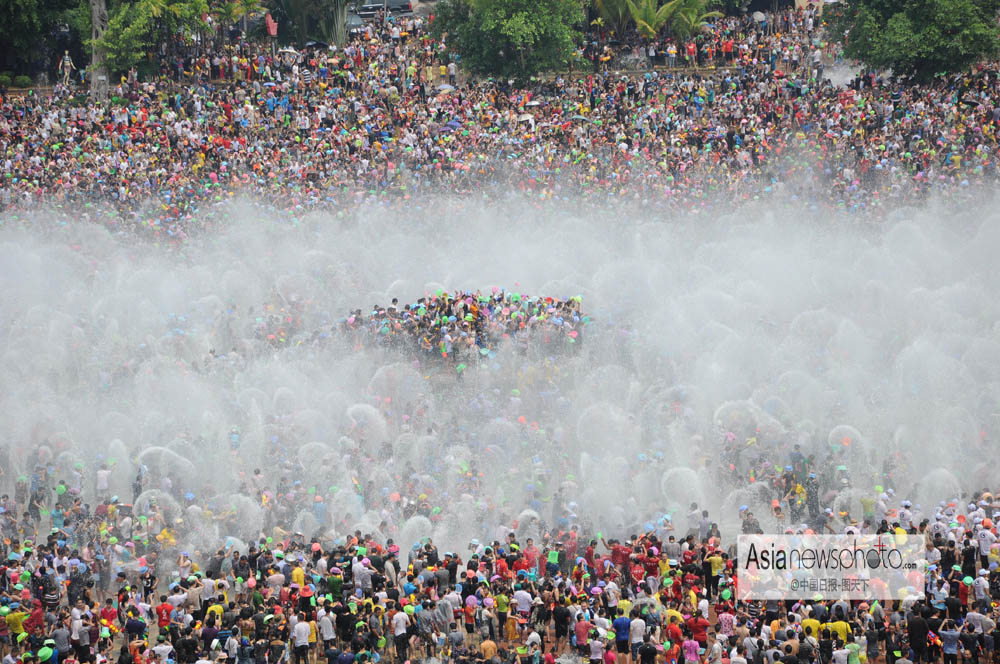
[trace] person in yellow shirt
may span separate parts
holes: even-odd
[[[291,582],[298,585],[299,589],[305,586],[305,574],[299,562],[295,562],[291,575]]]
[[[848,633],[850,632],[850,628],[847,622],[840,620],[836,620],[836,621],[825,623],[822,628],[830,630],[832,636],[834,633],[840,640],[846,643]]]
[[[309,621],[310,633],[308,638],[309,650],[309,660],[312,664],[316,664],[318,656],[317,642],[318,640],[318,626],[316,621],[313,619]]]
[[[24,633],[23,621],[27,618],[27,614],[19,609],[15,609],[6,614],[5,619],[8,629],[15,639],[19,634]],[[2,607],[7,611],[7,607]]]
[[[807,633],[814,638],[819,639],[820,633],[820,622],[812,616],[815,616],[811,610],[806,618],[801,621],[804,635],[808,627],[810,631]]]
[[[219,595],[214,603],[210,604],[205,613],[206,620],[209,616],[214,615],[216,620],[216,624],[221,624],[224,611],[224,602],[225,600],[223,595]]]

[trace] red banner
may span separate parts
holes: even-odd
[[[269,13],[265,17],[265,22],[268,34],[272,37],[276,37],[278,27],[277,23],[272,17]]]

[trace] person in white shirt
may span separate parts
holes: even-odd
[[[990,604],[990,590],[988,577],[989,573],[987,569],[980,569],[973,585],[974,594],[977,608],[987,609]]]
[[[410,624],[410,617],[403,611],[399,611],[393,617],[391,622],[392,626],[397,661],[406,661],[409,643],[408,629]]]
[[[620,597],[620,590],[617,584],[613,581],[609,581],[604,589],[604,593],[607,599],[608,606],[613,609],[617,607]]]
[[[526,617],[531,609],[533,599],[529,593],[522,589],[514,591],[513,599],[517,605],[517,609],[519,613]]]
[[[979,531],[975,534],[980,550],[980,562],[983,569],[988,569],[989,563],[988,557],[991,547],[996,541],[996,535],[986,528],[980,527]]]
[[[320,637],[328,649],[330,647],[335,639],[336,635],[332,619],[329,613],[324,613],[324,615],[319,619],[318,626],[319,627]]]
[[[638,648],[642,645],[646,629],[646,622],[633,610],[633,616],[629,624],[629,635],[630,649],[633,661],[638,661]]]
[[[309,642],[309,638],[311,631],[310,626],[303,613],[297,614],[297,622],[293,628],[292,635],[294,659],[294,664],[308,664]]]

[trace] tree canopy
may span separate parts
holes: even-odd
[[[938,74],[962,71],[976,63],[996,57],[1000,52],[1000,31],[997,24],[997,14],[1000,9],[1000,0],[850,0],[832,17],[835,30],[845,41],[845,54],[874,68],[890,69],[897,75],[918,80],[927,80]]]
[[[564,66],[570,59],[581,38],[580,28],[585,20],[582,0],[441,0],[436,10],[436,17],[432,27],[437,38],[447,35],[448,47],[461,56],[463,66],[470,72],[481,75],[525,79],[540,72]]]
[[[0,69],[10,69],[16,72],[27,72],[40,67],[55,65],[47,61],[58,46],[68,47],[68,44],[58,44],[61,27],[67,22],[66,13],[73,10],[78,4],[77,0],[3,0],[0,4]]]
[[[91,39],[92,17],[90,0],[8,0],[0,3],[0,69],[8,68],[17,72],[34,73],[40,70],[53,71],[64,49],[70,51],[75,61],[86,55],[96,46],[106,54],[108,67],[115,72],[123,72],[147,58],[157,44],[166,43],[179,34],[199,33],[207,37],[219,26],[228,27],[262,10],[262,0],[106,0],[107,30],[96,45]],[[332,8],[349,0],[308,0],[317,5],[324,3]],[[324,16],[309,16],[307,20],[319,22]],[[269,0],[269,4],[276,4],[281,0]],[[205,22],[206,17],[212,17],[212,23]]]

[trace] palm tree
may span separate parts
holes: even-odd
[[[346,29],[347,10],[354,0],[328,0],[326,7],[316,21],[315,25],[317,32],[315,36],[327,42],[331,42],[340,46],[345,45],[347,36]]]
[[[645,39],[650,40],[654,39],[669,21],[684,0],[671,0],[660,7],[659,0],[626,0],[629,11],[638,31]]]
[[[227,0],[215,8],[215,13],[219,22],[219,27],[220,32],[228,34],[228,30],[237,23],[242,22],[244,23],[241,28],[245,30],[245,20],[246,17],[255,13],[261,9],[260,0]]]
[[[674,13],[670,25],[670,32],[679,40],[683,41],[691,38],[697,34],[707,25],[710,20],[724,17],[720,11],[705,11],[712,0],[682,0],[683,4]]]
[[[599,27],[606,26],[620,37],[627,28],[629,23],[633,19],[627,0],[594,0],[594,6],[598,14]]]

